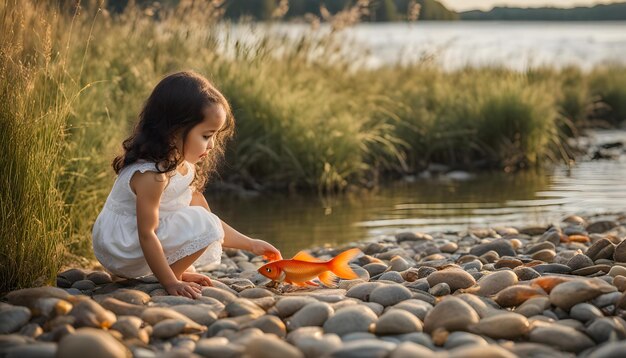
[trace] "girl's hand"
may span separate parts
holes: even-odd
[[[181,276],[181,280],[187,282],[194,282],[202,286],[212,286],[212,283],[209,277],[205,275],[193,272],[183,272]]]
[[[201,296],[201,287],[198,283],[192,282],[175,281],[174,283],[168,285],[164,285],[165,289],[170,295],[177,296],[182,296],[190,298],[195,299]]]
[[[267,260],[272,261],[281,260],[282,258],[280,251],[270,244],[262,240],[252,239],[250,247],[250,251],[256,255],[263,255]]]

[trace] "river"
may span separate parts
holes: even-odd
[[[208,193],[208,199],[213,211],[224,220],[245,234],[272,242],[288,256],[302,249],[325,244],[337,244],[379,237],[409,230],[429,233],[488,227],[544,225],[557,222],[569,214],[598,215],[626,211],[626,146],[613,149],[618,156],[612,159],[593,160],[586,156],[573,166],[558,165],[550,169],[532,170],[511,174],[500,172],[483,172],[472,175],[457,175],[428,178],[412,178],[387,185],[368,193],[350,194],[329,198],[305,195],[265,194],[250,198],[242,198],[224,194]],[[626,131],[612,130],[590,131],[588,137],[595,143],[626,143]]]
[[[499,65],[518,70],[544,65],[559,67],[570,65],[575,65],[587,70],[596,65],[609,62],[626,64],[626,22],[573,22],[475,21],[424,21],[412,23],[362,23],[346,29],[339,33],[344,43],[348,44],[346,54],[358,55],[365,66],[375,67],[387,64],[404,64],[431,57],[444,69],[451,70],[466,66],[488,66]],[[233,25],[229,31],[220,30],[220,39],[233,44],[237,41],[248,43],[258,41],[259,37],[268,31],[296,39],[304,34],[313,35],[328,31],[329,27],[323,25],[313,34],[309,25],[277,23],[268,26],[261,24]],[[355,51],[357,47],[365,51]]]

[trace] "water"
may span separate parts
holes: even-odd
[[[575,65],[587,70],[598,64],[607,62],[626,63],[626,22],[524,22],[516,21],[500,22],[458,21],[454,22],[438,21],[411,23],[361,23],[340,33],[347,43],[353,43],[370,52],[363,61],[366,66],[377,67],[385,64],[408,63],[416,61],[421,58],[436,55],[436,61],[446,70],[452,70],[466,65],[475,66],[501,65],[513,69],[520,70],[546,64],[557,67]],[[256,30],[251,31],[250,25],[237,25],[232,28],[230,40],[257,41],[259,34],[269,30],[261,25],[254,25]],[[308,25],[288,24],[277,24],[270,26],[269,31],[285,34],[294,38],[310,31]],[[318,33],[327,31],[328,27],[322,26]],[[353,53],[351,46],[348,52]]]
[[[381,188],[374,192],[348,195],[330,199],[321,199],[316,196],[292,196],[276,194],[245,199],[209,193],[208,199],[213,211],[229,224],[247,235],[272,242],[287,256],[306,248],[327,244],[335,245],[348,242],[367,239],[409,230],[425,232],[460,231],[475,227],[543,225],[558,221],[568,214],[593,215],[626,211],[626,149],[621,148],[618,160],[584,160],[572,167],[558,166],[550,170],[521,172],[516,174],[494,173],[481,173],[467,180],[418,179],[411,183],[404,181]],[[626,143],[626,131],[591,131],[591,138],[598,143],[619,142]]]

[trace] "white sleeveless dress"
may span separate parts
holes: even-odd
[[[159,210],[159,221],[156,233],[164,251],[168,264],[171,264],[206,247],[205,251],[193,265],[205,265],[211,263],[220,262],[224,233],[221,221],[216,215],[199,206],[189,206],[193,195],[190,186],[194,176],[194,166],[185,161],[189,171],[185,176],[177,172],[172,176],[162,195]],[[138,278],[152,273],[146,261],[139,242],[136,213],[136,196],[130,187],[130,180],[135,172],[158,171],[154,162],[141,161],[126,166],[121,170],[105,203],[93,227],[93,248],[96,257],[106,269],[119,276],[129,278]]]

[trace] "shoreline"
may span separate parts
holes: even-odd
[[[14,291],[3,297],[0,306],[0,353],[10,356],[63,356],[78,352],[86,346],[99,349],[103,356],[122,357],[131,354],[144,357],[194,353],[201,356],[314,357],[382,356],[401,357],[436,354],[442,357],[455,357],[476,354],[509,357],[539,354],[554,356],[617,356],[626,346],[626,303],[626,213],[581,218],[572,214],[553,227],[508,227],[471,229],[466,232],[415,233],[409,232],[348,244],[343,248],[320,247],[309,250],[316,258],[327,259],[350,247],[359,247],[364,254],[350,263],[360,279],[341,280],[336,288],[299,289],[267,286],[270,281],[255,271],[264,261],[239,250],[225,249],[221,263],[197,268],[212,278],[215,286],[203,288],[203,296],[196,300],[168,295],[154,278],[115,282],[104,272],[73,269],[58,274],[57,287],[42,287]]]

